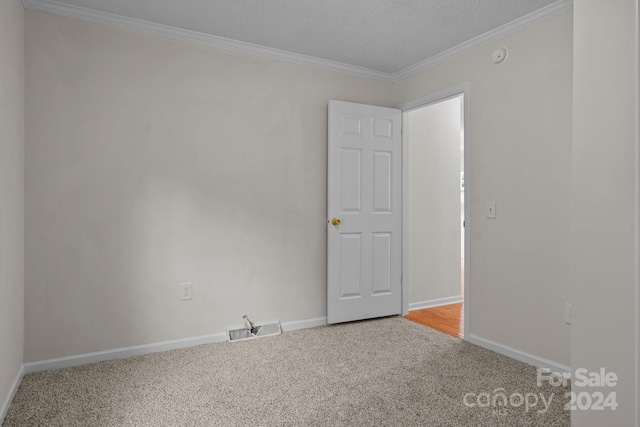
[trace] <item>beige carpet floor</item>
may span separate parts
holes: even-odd
[[[296,331],[243,342],[213,344],[60,370],[25,375],[2,426],[372,426],[570,426],[570,413],[564,410],[566,387],[537,386],[535,368],[399,317],[393,317]],[[546,411],[541,396],[551,403]],[[502,394],[510,398],[505,402],[499,398]],[[533,407],[534,393],[539,402]]]

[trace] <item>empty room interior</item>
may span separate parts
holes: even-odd
[[[331,319],[332,233],[348,227],[348,212],[333,222],[330,138],[328,106],[334,101],[398,111],[404,126],[419,107],[450,99],[458,115],[448,179],[437,170],[445,161],[407,140],[420,124],[404,129],[398,160],[397,201],[399,247],[390,244],[398,279],[396,316],[425,307],[464,301],[464,334],[457,340],[566,376],[577,370],[614,373],[616,403],[615,410],[573,410],[571,426],[640,426],[639,209],[638,0],[597,0],[454,2],[488,24],[466,40],[453,33],[441,38],[452,43],[413,62],[391,64],[384,52],[400,55],[430,41],[409,33],[410,44],[389,45],[366,40],[367,18],[386,12],[388,26],[406,27],[393,19],[412,7],[440,13],[441,27],[454,29],[457,17],[442,0],[409,3],[381,0],[373,2],[245,2],[260,11],[246,16],[244,33],[233,26],[234,1],[185,1],[171,22],[162,22],[166,2],[69,0],[0,0],[0,425],[25,378],[30,374],[226,340],[226,330],[241,324],[244,313],[257,321],[279,321],[283,335],[250,342],[276,342],[295,332],[334,327]],[[288,27],[270,27],[270,39],[292,41],[274,46],[241,38],[274,17],[295,18],[291,28],[326,28],[325,43],[313,32],[286,33]],[[200,23],[226,12],[230,18],[216,20],[227,33],[209,35],[204,27],[184,28],[191,18]],[[450,203],[450,226],[432,222],[435,209]],[[596,388],[578,383],[571,392],[592,394]],[[432,239],[444,232],[453,237],[450,245]],[[511,2],[514,15],[492,14]],[[341,35],[338,23],[356,23]],[[331,4],[343,14],[324,14]],[[305,43],[318,49],[304,52]]]

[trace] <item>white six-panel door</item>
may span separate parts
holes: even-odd
[[[336,101],[329,102],[328,157],[328,213],[327,236],[328,253],[327,270],[327,323],[336,323],[397,314],[401,314],[401,164],[401,110]]]

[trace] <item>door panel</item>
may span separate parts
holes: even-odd
[[[328,324],[397,314],[401,312],[401,110],[335,101],[330,101],[329,108],[328,180],[328,224],[327,235],[328,249],[327,318]],[[334,225],[331,220],[337,217],[341,223]]]
[[[360,169],[361,159],[361,149],[341,148],[340,151],[340,212],[360,212],[361,208],[361,191],[360,182],[361,173]]]
[[[340,297],[341,298],[349,297],[347,298],[361,297],[361,260],[360,256],[361,252],[361,235],[358,233],[351,234],[340,234]]]
[[[372,291],[373,295],[389,294],[392,288],[391,283],[391,266],[393,262],[391,250],[392,248],[392,237],[391,233],[374,233],[372,242],[373,250],[373,269],[372,276],[373,280],[372,287]]]
[[[380,151],[373,151],[373,184],[372,193],[373,197],[372,210],[375,213],[391,213],[391,207],[392,179],[391,175],[392,167],[392,153]]]

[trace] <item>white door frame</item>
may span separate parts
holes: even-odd
[[[465,341],[470,335],[470,318],[469,314],[470,300],[470,249],[471,245],[470,232],[471,224],[470,217],[470,189],[471,183],[469,179],[470,162],[469,129],[469,82],[460,84],[431,94],[399,105],[395,107],[403,111],[402,159],[402,216],[402,314],[406,315],[409,311],[409,278],[408,255],[409,219],[409,203],[408,199],[409,189],[409,169],[408,124],[408,111],[446,100],[458,96],[463,95],[462,111],[464,147],[464,174],[465,178],[464,193],[465,206],[464,204],[465,226],[464,230],[465,248],[464,283],[464,319],[463,324]]]

